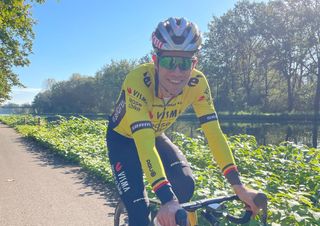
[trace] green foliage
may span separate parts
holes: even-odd
[[[128,60],[122,60],[118,61],[113,61],[109,64],[105,65],[104,68],[96,73],[97,91],[98,95],[97,96],[98,106],[99,112],[103,112],[110,113],[110,109],[113,109],[113,106],[119,94],[122,83],[124,81],[125,77],[133,68],[137,66],[137,62]]]
[[[113,61],[97,72],[95,77],[85,76],[75,74],[67,81],[55,82],[51,80],[50,85],[46,91],[37,94],[33,102],[34,107],[38,113],[110,113],[109,110],[112,109],[113,105],[116,100],[123,81],[126,74],[136,66],[136,61],[121,60],[117,62]]]
[[[250,187],[262,191],[268,195],[269,201],[269,210],[270,222],[277,223],[281,225],[315,225],[319,224],[320,206],[319,200],[320,196],[320,150],[287,142],[277,146],[272,145],[264,146],[258,146],[254,137],[245,135],[230,136],[228,140],[241,174],[243,182]],[[196,179],[197,187],[194,199],[202,198],[210,196],[216,196],[225,195],[230,188],[221,175],[219,169],[215,163],[211,161],[211,154],[202,137],[192,139],[176,132],[174,136],[175,143],[183,150],[194,171]],[[252,225],[256,225],[259,220],[252,221]]]
[[[37,112],[41,113],[46,112],[57,113],[74,112],[78,113],[97,112],[97,108],[98,102],[96,87],[96,80],[92,77],[87,76],[83,76],[79,74],[73,74],[69,81],[54,82],[50,85],[50,89],[36,95],[36,96],[33,102],[33,106]]]
[[[31,7],[30,3],[26,4],[21,0],[1,0],[0,3],[0,104],[9,98],[9,94],[12,86],[22,86],[18,79],[17,75],[12,72],[12,67],[17,66],[25,66],[29,64],[28,56],[32,51],[32,43],[34,35],[32,27],[35,23],[30,12]],[[45,2],[42,0],[34,1],[40,3]]]
[[[238,1],[235,6],[220,17],[213,17],[209,23],[205,41],[200,56],[198,68],[206,74],[214,97],[217,110],[222,111],[280,112],[303,111],[313,111],[318,114],[320,107],[320,69],[319,65],[320,53],[320,34],[319,30],[320,6],[316,0],[278,0],[269,2]],[[112,61],[97,72],[94,77],[82,77],[77,80],[72,79],[52,85],[48,90],[38,95],[33,102],[39,113],[82,113],[89,112],[93,113],[102,112],[110,113],[119,93],[120,86],[126,74],[138,64],[151,61],[150,53],[137,60],[128,60]],[[6,86],[0,86],[0,89],[6,89]]]
[[[238,135],[227,138],[241,174],[242,181],[248,186],[266,193],[269,199],[269,221],[273,225],[318,225],[320,221],[320,150],[287,142],[283,143],[278,146],[271,145],[263,146],[258,146],[254,136]],[[1,116],[0,120],[12,126],[16,126],[17,130],[26,136],[31,138],[54,151],[68,158],[78,162],[85,168],[100,176],[108,182],[112,183],[112,176],[107,157],[107,151],[105,143],[106,121],[94,121],[81,117],[68,120],[62,117],[56,123],[43,123],[41,127],[35,123],[31,116],[27,116],[31,124],[25,125],[21,116]],[[183,151],[192,167],[196,180],[196,191],[193,199],[225,195],[233,192],[221,174],[219,168],[212,159],[211,154],[205,141],[202,136],[191,138],[179,133],[172,133],[174,143]],[[238,203],[230,205],[231,211],[239,212]],[[252,225],[259,225],[259,216],[249,224]],[[154,196],[148,184],[148,191],[150,196]],[[205,225],[201,218],[200,225]],[[226,221],[221,225],[229,225]]]
[[[39,117],[35,117],[31,115],[22,115],[16,116],[12,115],[10,116],[0,116],[0,121],[1,121],[6,124],[12,127],[18,126],[21,125],[38,125],[39,121]],[[46,122],[42,119],[41,122],[44,123]]]
[[[315,84],[320,82],[319,53],[320,47],[319,28],[320,6],[316,0],[277,0],[266,2],[238,1],[235,7],[220,17],[213,17],[208,26],[209,31],[205,34],[207,38],[204,44],[200,60],[200,68],[208,75],[217,109],[225,111],[234,111],[254,109],[259,111],[272,112],[314,110],[319,112],[320,86]]]

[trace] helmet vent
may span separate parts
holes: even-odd
[[[158,51],[187,51],[194,52],[198,51],[201,47],[201,35],[196,25],[188,21],[184,18],[171,18],[159,23],[157,28],[153,34],[152,40],[153,47]]]
[[[185,40],[185,38],[181,36],[173,36],[172,39],[174,43],[179,45],[183,43]]]

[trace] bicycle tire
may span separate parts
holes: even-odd
[[[114,226],[124,226],[128,225],[128,217],[125,208],[124,203],[120,200],[119,200],[116,206],[114,214]],[[149,205],[150,211],[150,217],[151,219],[150,226],[154,226],[153,221],[156,216],[157,212],[158,207],[159,209],[160,203],[160,202],[156,200],[150,200],[150,207]]]
[[[114,218],[114,226],[123,226],[128,225],[127,223],[126,225],[128,217],[127,216],[124,204],[121,200],[117,203],[116,209],[115,207]]]

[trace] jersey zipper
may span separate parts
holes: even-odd
[[[163,98],[162,101],[164,105],[163,112],[162,111],[163,115],[162,113],[162,118],[161,118],[156,131],[157,133],[159,130],[159,128],[165,115],[165,111],[167,106],[170,102],[173,98],[174,100],[174,97],[170,99],[169,100],[166,104]]]

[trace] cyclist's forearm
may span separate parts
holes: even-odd
[[[176,198],[173,192],[170,184],[166,177],[165,171],[155,146],[155,138],[154,133],[152,129],[144,129],[134,133],[133,136],[137,148],[140,161],[148,182],[151,184],[153,190],[157,196],[160,200],[162,204],[164,204]]]
[[[218,123],[217,121],[213,121],[203,124],[202,123],[202,128],[206,137],[208,141],[208,144],[212,153],[214,157],[214,158],[222,171],[224,173],[229,170],[231,166],[235,166],[235,162],[231,151],[230,150],[225,137],[222,133]]]
[[[221,130],[218,121],[214,121],[202,125],[202,127],[207,138],[209,146],[216,161],[220,167],[222,171],[223,174],[231,185],[240,184],[241,184],[241,182],[237,168],[231,151],[227,143],[226,139]]]

